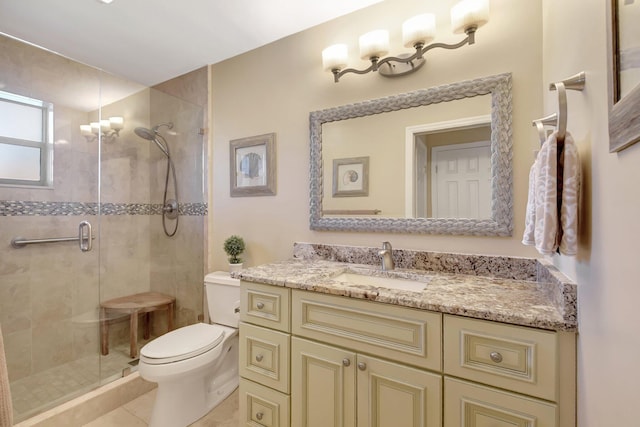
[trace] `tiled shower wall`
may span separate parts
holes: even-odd
[[[100,300],[151,290],[166,292],[177,297],[177,326],[194,323],[202,312],[204,226],[206,213],[203,193],[203,138],[199,131],[203,126],[203,106],[123,80],[70,60],[5,37],[0,37],[0,85],[3,90],[54,102],[54,186],[52,190],[0,186],[0,323],[3,332],[11,380],[16,380],[85,356],[95,355],[98,370],[99,340],[97,313]],[[178,177],[181,215],[178,233],[170,239],[163,234],[160,214],[166,159],[153,143],[137,137],[133,131],[136,126],[150,127],[165,120],[174,122],[175,136],[164,133],[170,146]],[[91,221],[96,238],[93,251],[82,253],[75,242],[11,248],[10,240],[18,236],[29,238],[63,237],[77,235],[78,223],[84,220]],[[97,119],[101,98],[103,118],[115,115],[124,117],[125,127],[113,142],[102,142],[100,154],[97,142],[88,142],[80,134],[78,126]],[[206,94],[206,73],[184,78],[191,91],[195,81]],[[128,325],[124,322],[114,327],[113,340],[128,341]],[[163,316],[156,316],[158,332],[164,332]],[[178,77],[173,84],[179,87],[182,81]]]

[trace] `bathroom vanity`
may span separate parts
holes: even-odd
[[[575,426],[576,317],[575,285],[543,260],[395,251],[396,271],[381,271],[370,248],[352,248],[297,244],[293,260],[256,267],[239,273],[241,282],[240,371],[240,425],[255,426],[484,426],[491,419],[491,426]]]

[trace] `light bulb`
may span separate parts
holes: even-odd
[[[432,40],[435,36],[436,28],[435,19],[435,15],[431,14],[422,14],[413,17],[405,21],[402,26],[403,40],[403,44],[405,47],[412,48],[416,46],[416,44],[425,44]]]
[[[389,35],[387,30],[375,30],[360,36],[359,41],[361,58],[368,60],[374,57],[382,57],[388,52],[389,46]]]

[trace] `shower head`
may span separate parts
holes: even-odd
[[[166,124],[156,125],[152,130],[142,127],[135,127],[134,131],[136,135],[146,140],[153,141],[164,154],[170,159],[170,155],[168,146],[164,140],[161,135],[158,134],[157,129],[159,126],[168,125]],[[164,142],[164,144],[160,142],[158,138],[161,138]],[[170,128],[173,126],[172,123]]]
[[[151,141],[155,140],[156,132],[153,131],[143,127],[136,127],[134,130],[135,134],[142,138]]]

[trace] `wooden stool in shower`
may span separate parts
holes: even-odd
[[[167,310],[167,322],[169,331],[174,330],[174,319],[175,297],[156,292],[145,292],[137,294],[121,297],[102,302],[100,312],[101,350],[101,355],[107,355],[109,351],[108,345],[110,316],[121,314],[130,315],[130,357],[135,358],[138,354],[137,344],[138,322],[138,314],[144,314],[143,323],[144,338],[148,339],[150,335],[150,316],[151,312],[163,310]]]

